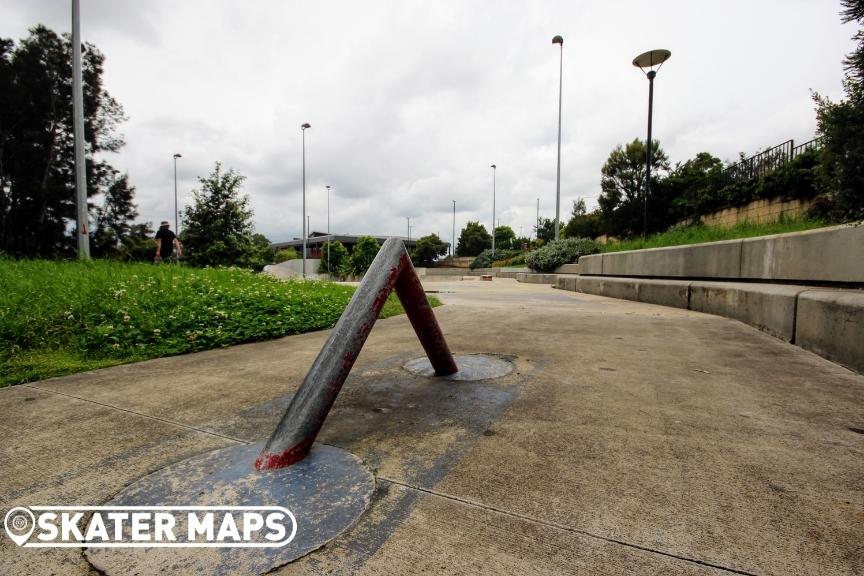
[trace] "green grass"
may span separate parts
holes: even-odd
[[[746,222],[740,223],[730,228],[699,226],[693,226],[678,228],[662,233],[650,236],[645,239],[638,238],[603,245],[601,252],[612,252],[702,243],[801,231],[828,226],[824,221],[807,219],[792,219],[769,223],[760,224]]]
[[[284,281],[238,269],[196,269],[172,265],[130,264],[106,261],[76,262],[33,260],[0,260],[0,387],[112,365],[268,339],[333,327],[356,289],[335,283]],[[382,311],[381,318],[405,312],[393,294]],[[441,303],[431,298],[433,306]]]

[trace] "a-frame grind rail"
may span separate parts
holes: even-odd
[[[292,400],[283,417],[255,462],[255,468],[262,470],[285,467],[305,458],[391,291],[395,290],[420,341],[437,375],[443,376],[456,373],[458,369],[401,239],[391,238],[384,243],[351,300]]]

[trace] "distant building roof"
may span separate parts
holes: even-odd
[[[319,245],[331,240],[340,242],[344,244],[352,245],[356,244],[363,235],[334,234],[330,234],[319,232],[312,232],[306,242],[308,246]],[[273,243],[272,246],[275,250],[289,247],[302,247],[303,242],[302,238],[296,238],[290,241]],[[416,246],[417,238],[410,238],[397,236],[408,247]],[[392,236],[379,236],[371,235],[382,244]],[[443,243],[449,247],[448,241]]]

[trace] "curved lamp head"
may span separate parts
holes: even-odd
[[[305,123],[301,125],[301,129],[304,130],[308,128],[311,128],[311,126],[309,123]]]
[[[492,169],[497,169],[497,166],[495,164],[491,164],[490,167],[494,168]]]
[[[182,156],[181,154],[177,153],[176,152],[173,156],[174,159],[181,158]]]
[[[563,47],[563,37],[559,35],[557,35],[553,37],[552,42],[554,44],[559,44]]]
[[[666,61],[671,57],[671,53],[669,50],[661,49],[656,49],[641,54],[635,58],[632,62],[633,65],[641,69],[647,74],[656,73],[665,61]],[[657,70],[653,69],[657,65]]]

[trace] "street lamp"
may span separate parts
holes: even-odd
[[[179,234],[178,215],[178,204],[177,181],[177,159],[182,157],[182,155],[178,153],[173,154],[174,166],[174,189],[175,211],[175,234]]]
[[[302,248],[303,252],[302,267],[302,275],[305,280],[306,276],[306,272],[307,232],[306,227],[307,223],[306,214],[306,184],[305,161],[305,130],[312,127],[308,122],[301,125],[302,141],[302,229]]]
[[[410,233],[411,229],[410,220],[410,216],[405,218],[407,218],[407,238],[409,244],[410,242]]]
[[[556,206],[554,232],[556,242],[560,237],[559,227],[560,219],[560,185],[561,163],[561,135],[562,113],[562,98],[563,76],[563,36],[557,35],[552,38],[552,43],[560,45],[559,74],[559,111],[558,134],[557,166],[556,187]]]
[[[647,140],[646,169],[646,176],[644,193],[643,198],[643,238],[645,237],[647,229],[647,205],[650,192],[651,167],[652,163],[652,127],[653,105],[653,82],[656,75],[663,63],[671,57],[671,51],[663,49],[658,49],[642,53],[633,60],[633,65],[641,69],[646,75],[649,81],[649,94]],[[657,66],[656,71],[653,66]]]
[[[491,168],[493,169],[493,207],[492,230],[492,253],[494,257],[495,251],[495,222],[496,200],[496,179],[497,167],[495,164],[491,164]]]
[[[78,257],[82,259],[90,259],[90,250],[88,229],[89,215],[87,197],[84,120],[82,68],[80,24],[80,7],[79,0],[72,0],[72,84],[73,106],[73,124],[74,140],[77,237]]]
[[[457,201],[453,200],[453,211],[452,230],[451,251],[450,249],[451,254],[451,258],[455,257],[455,224],[456,206],[456,202]]]
[[[330,195],[331,185],[326,185],[327,193],[327,233],[328,237],[327,248],[328,276],[328,280],[331,276],[332,264],[330,257],[330,246],[332,242],[332,238],[330,236]]]

